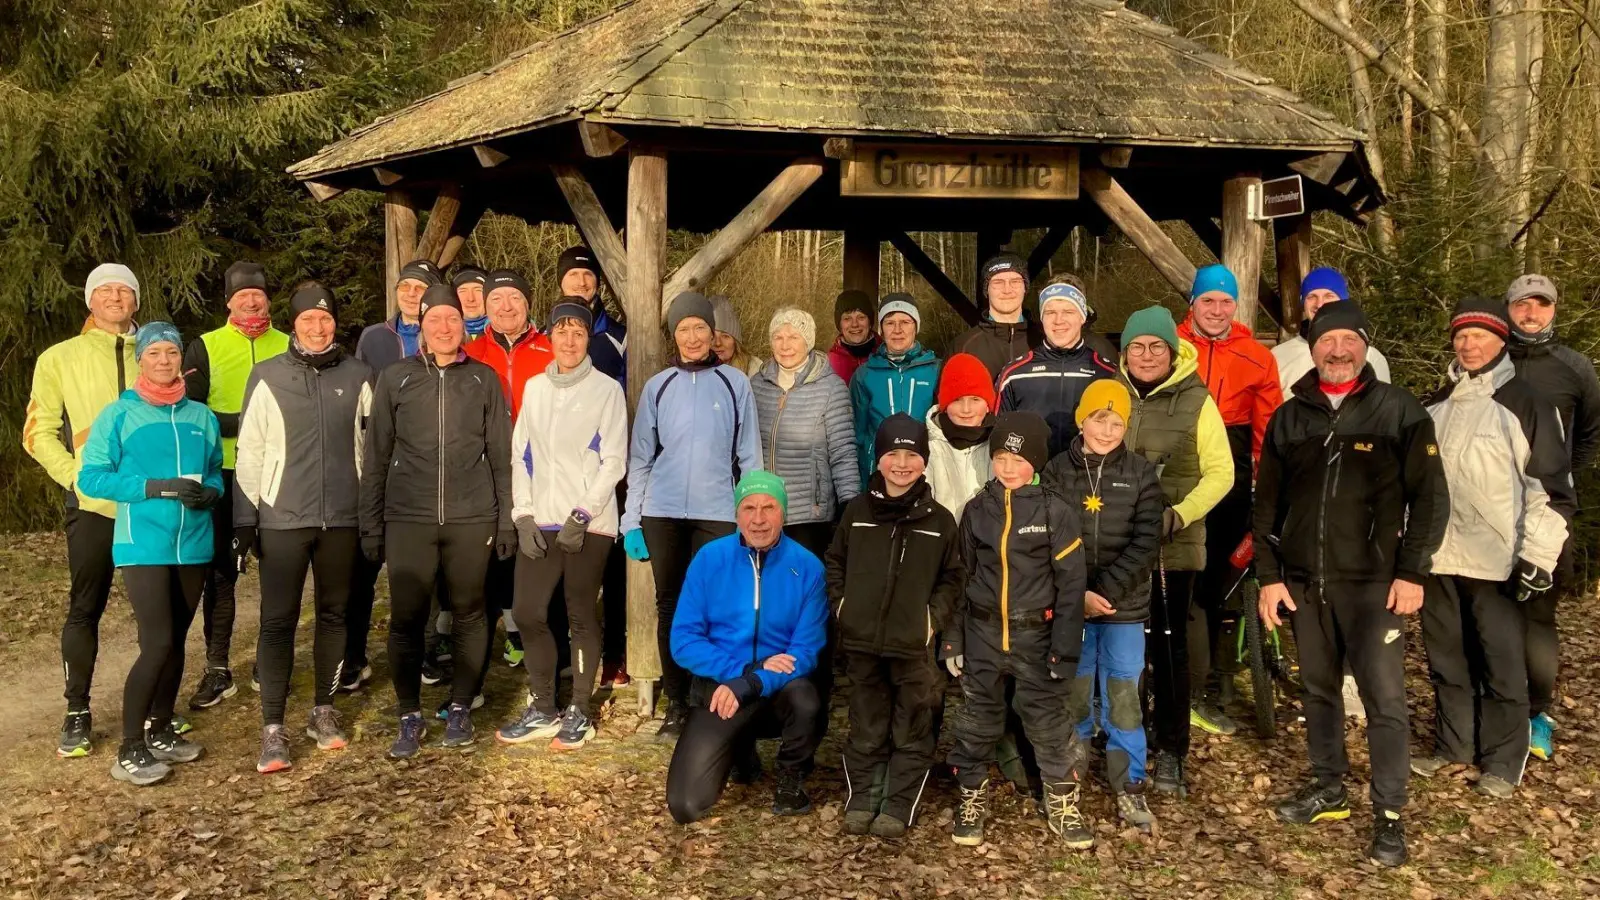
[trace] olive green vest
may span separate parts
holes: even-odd
[[[272,327],[253,341],[230,325],[202,334],[209,362],[209,392],[205,405],[215,413],[242,413],[248,379],[255,364],[286,352],[289,347],[289,335]],[[236,437],[223,437],[223,469],[235,469]]]
[[[1198,417],[1209,395],[1198,375],[1191,371],[1188,375],[1159,387],[1143,399],[1123,375],[1123,381],[1130,389],[1132,406],[1125,444],[1157,466],[1163,491],[1169,504],[1178,504],[1199,484],[1201,474],[1197,444]],[[1183,529],[1161,551],[1161,562],[1168,571],[1200,571],[1206,567],[1204,519]]]

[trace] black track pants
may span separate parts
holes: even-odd
[[[121,569],[126,590],[138,627],[139,654],[129,672],[124,690],[123,713],[123,741],[125,746],[142,745],[147,720],[152,731],[160,731],[169,725],[183,672],[185,640],[201,596],[206,567],[201,565],[185,566],[128,566]]]
[[[718,801],[735,758],[736,748],[747,746],[755,739],[777,737],[780,741],[776,762],[779,768],[793,772],[801,771],[816,749],[815,723],[819,701],[813,684],[803,676],[790,681],[772,698],[761,697],[744,704],[726,721],[710,710],[708,703],[717,686],[707,681],[696,687],[696,698],[683,732],[677,742],[667,776],[667,797],[670,814],[681,825],[701,819]]]
[[[1529,748],[1528,684],[1525,651],[1525,609],[1512,595],[1508,584],[1456,576],[1434,576],[1429,579],[1422,613],[1423,633],[1436,703],[1435,753],[1456,763],[1476,763],[1483,771],[1520,784]]]
[[[1572,537],[1570,533],[1556,570],[1555,585],[1551,590],[1533,595],[1523,604],[1526,622],[1525,654],[1527,662],[1530,717],[1549,711],[1553,702],[1559,673],[1559,637],[1556,622],[1558,600],[1583,588],[1576,576],[1572,559]]]
[[[1190,676],[1188,630],[1190,622],[1189,609],[1199,573],[1190,571],[1167,571],[1164,575],[1158,571],[1152,580],[1151,595],[1151,618],[1148,624],[1146,652],[1153,671],[1149,690],[1151,706],[1150,722],[1154,749],[1186,758],[1190,745]]]
[[[66,511],[65,528],[70,576],[69,603],[61,637],[61,650],[66,683],[65,698],[70,711],[87,711],[90,707],[90,693],[98,649],[99,625],[107,604],[115,570],[112,558],[115,522],[109,518],[71,506]]]
[[[846,653],[845,664],[851,686],[849,702],[849,734],[842,754],[848,791],[846,811],[866,810],[880,812],[911,825],[926,784],[927,776],[935,758],[934,711],[943,700],[944,673],[931,658],[895,659],[867,654]],[[886,765],[887,777],[880,805],[872,791],[878,767]]]
[[[586,535],[582,549],[576,554],[565,553],[554,544],[555,532],[546,533],[548,549],[544,558],[532,559],[519,552],[516,557],[516,586],[512,617],[523,636],[526,667],[534,703],[542,712],[557,712],[556,690],[559,661],[557,638],[550,626],[550,613],[558,584],[562,589],[572,646],[573,686],[571,703],[588,713],[601,659],[601,635],[599,617],[599,594],[607,562],[615,542],[612,538],[594,534]]]
[[[604,572],[602,594],[603,623],[602,656],[605,664],[624,666],[627,654],[627,558],[620,536],[615,540]],[[626,484],[619,484],[617,491],[617,509],[622,510],[625,506]]]
[[[655,582],[658,621],[657,630],[658,646],[662,667],[662,692],[669,705],[687,706],[688,702],[689,674],[671,658],[671,629],[680,591],[691,559],[700,548],[710,541],[733,533],[735,525],[731,522],[643,517],[641,525],[646,541]]]
[[[835,635],[837,630],[830,603],[830,621],[826,633],[825,645],[819,653],[816,668],[810,677],[818,692],[819,706],[817,733],[818,745],[825,738],[830,724],[830,714],[835,671]],[[813,522],[787,525],[783,529],[785,534],[815,555],[820,561],[831,543],[835,529],[831,522]]]
[[[222,473],[224,488],[218,501],[211,509],[214,544],[213,562],[208,567],[202,598],[207,665],[211,668],[229,668],[232,637],[236,613],[235,589],[239,574],[234,564],[232,541],[234,531],[233,512],[234,472],[223,468]]]
[[[262,555],[259,565],[261,588],[261,619],[257,654],[263,724],[283,724],[287,696],[293,668],[295,635],[301,610],[301,599],[308,569],[313,572],[315,607],[313,642],[314,705],[330,705],[341,675],[346,646],[345,619],[359,546],[359,536],[356,528],[262,530],[260,536]]]
[[[964,704],[950,719],[956,741],[947,759],[961,784],[972,789],[987,779],[997,746],[1005,732],[1007,716],[1006,676],[1013,676],[1016,686],[1010,702],[1032,747],[1041,778],[1048,784],[1080,780],[1084,769],[1083,752],[1068,713],[1071,679],[1052,679],[1045,664],[1049,634],[1048,628],[1022,629],[1013,624],[1011,631],[1012,652],[1001,651],[997,624],[993,626],[996,633],[988,634],[989,625],[968,620],[964,650],[965,662],[960,680]]]
[[[487,649],[483,593],[485,573],[494,549],[495,523],[436,524],[388,523],[385,540],[391,587],[391,615],[388,652],[399,714],[421,711],[420,688],[425,635],[436,576],[442,573],[448,588],[448,603],[452,618],[454,666],[451,702],[471,705]]]

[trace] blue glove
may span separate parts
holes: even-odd
[[[637,528],[624,533],[624,550],[629,559],[638,562],[648,561],[649,553],[642,530]]]

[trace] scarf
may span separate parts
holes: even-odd
[[[1540,345],[1548,343],[1555,338],[1555,323],[1553,318],[1551,323],[1539,332],[1527,333],[1513,327],[1511,331],[1511,338],[1518,343],[1529,345]]]
[[[154,406],[162,407],[175,405],[186,397],[186,383],[180,376],[165,386],[157,384],[141,373],[133,384],[133,389],[146,402]]]
[[[420,352],[420,321],[415,324],[405,324],[402,318],[398,313],[393,322],[393,327],[400,339],[402,346],[402,357],[410,357],[416,355]]]
[[[305,349],[295,336],[291,336],[290,352],[293,357],[317,370],[321,370],[337,363],[342,357],[342,350],[337,342],[333,342],[322,351],[314,353]]]
[[[863,359],[871,355],[879,343],[875,335],[869,333],[868,339],[858,344],[853,344],[846,341],[841,337],[838,342],[853,358]]]
[[[1337,384],[1328,382],[1319,378],[1319,390],[1327,396],[1343,396],[1352,392],[1359,385],[1359,378],[1352,379],[1346,382]]]
[[[957,450],[965,450],[977,445],[987,443],[995,418],[992,413],[986,414],[982,422],[976,426],[964,426],[953,421],[946,411],[942,410],[935,415],[937,424],[952,447]]]
[[[565,373],[560,372],[559,364],[553,360],[546,366],[545,375],[556,388],[565,388],[573,386],[580,382],[589,375],[593,368],[591,359],[586,355],[573,371]]]
[[[271,328],[271,321],[269,316],[252,316],[248,317],[230,316],[229,322],[237,330],[252,341],[262,336]]]
[[[722,364],[714,351],[708,349],[707,354],[702,360],[682,360],[675,362],[676,366],[691,373],[713,368]]]
[[[468,336],[472,338],[476,338],[484,334],[488,326],[489,318],[487,314],[482,316],[474,317],[464,319],[465,329]]]
[[[888,496],[886,480],[881,472],[874,472],[869,479],[870,508],[874,519],[881,522],[902,521],[919,504],[928,488],[925,476],[920,476],[904,493],[897,497]]]

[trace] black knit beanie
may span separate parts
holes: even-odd
[[[302,313],[313,310],[322,310],[337,320],[337,304],[333,293],[318,282],[312,281],[300,285],[291,297],[290,302],[291,315],[290,319],[291,323]]]
[[[471,282],[475,282],[481,285],[487,285],[487,276],[484,270],[478,267],[470,265],[464,265],[457,268],[451,279],[450,283],[453,288],[458,288],[464,284]]]
[[[1368,320],[1358,302],[1354,300],[1344,300],[1324,304],[1313,317],[1307,329],[1306,339],[1309,344],[1315,345],[1321,336],[1333,331],[1348,330],[1357,333],[1365,343],[1370,344],[1370,326]]]
[[[596,278],[601,277],[600,268],[594,253],[591,249],[585,246],[580,245],[571,247],[562,252],[557,264],[557,280],[558,284],[568,272],[574,269],[585,269],[595,274]]]
[[[486,274],[485,294],[491,293],[496,289],[504,287],[511,287],[520,291],[525,301],[531,300],[532,296],[531,289],[528,282],[521,274],[509,269],[498,269]]]
[[[874,441],[874,464],[886,454],[899,449],[906,449],[916,453],[926,462],[929,456],[929,440],[926,425],[904,413],[897,413],[886,418],[879,426]]]
[[[461,313],[462,307],[455,290],[447,285],[436,283],[427,288],[422,297],[419,312],[419,320],[424,319],[430,310],[437,307],[450,307]]]
[[[399,273],[396,283],[409,279],[420,281],[425,285],[434,285],[442,283],[441,273],[437,265],[429,259],[422,258],[412,261],[403,266]]]
[[[875,321],[876,311],[876,304],[872,297],[864,291],[856,289],[849,289],[841,292],[837,297],[834,306],[834,319],[836,327],[846,312],[857,311],[864,313],[870,321]]]
[[[997,415],[989,440],[991,456],[1002,451],[1010,452],[1020,456],[1032,465],[1036,473],[1041,472],[1049,460],[1049,427],[1043,418],[1036,413],[1028,411],[1011,411]]]

